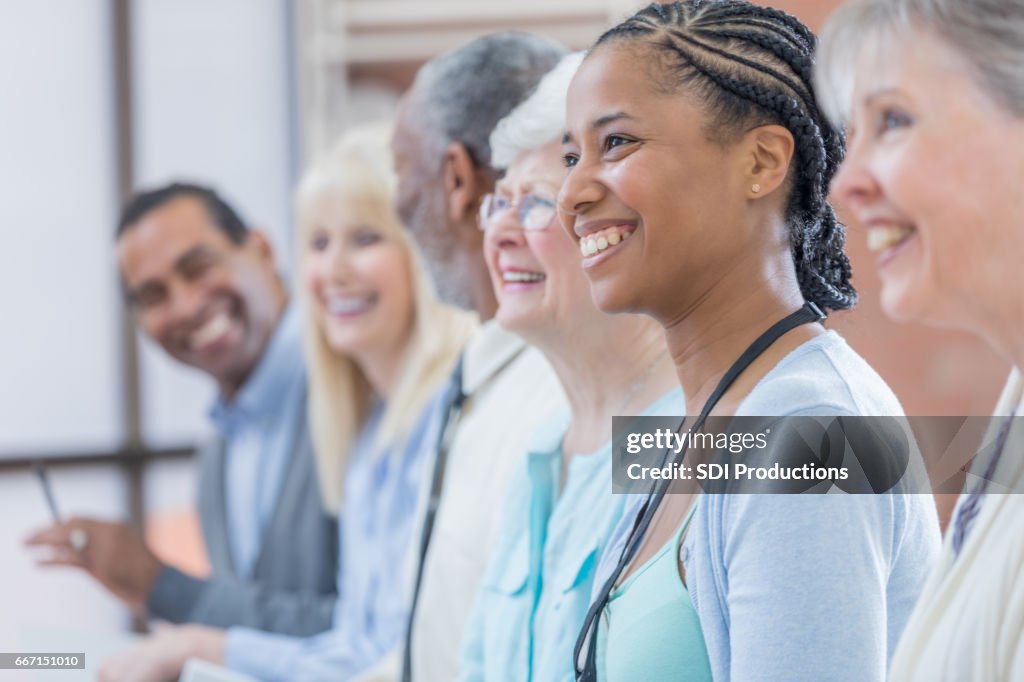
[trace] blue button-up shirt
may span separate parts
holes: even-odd
[[[621,516],[626,496],[612,494],[612,444],[609,440],[598,452],[569,459],[564,489],[559,493],[564,439],[568,416],[553,421],[538,433],[527,455],[526,463],[512,483],[504,511],[502,533],[485,575],[463,643],[461,680],[465,682],[511,680],[553,682],[574,680],[573,649],[589,606],[596,565],[604,547]],[[676,389],[659,399],[643,414],[652,416],[680,414],[686,409],[681,390]]]
[[[301,343],[300,317],[294,304],[285,310],[278,325],[256,367],[232,401],[226,402],[220,396],[210,410],[210,417],[224,442],[225,459],[224,484],[226,519],[231,556],[238,576],[250,577],[260,549],[263,533],[273,514],[296,442],[305,424],[301,423],[306,389],[306,375]]]
[[[224,656],[228,667],[267,681],[345,681],[370,668],[399,643],[405,633],[408,605],[407,554],[412,544],[412,528],[425,463],[434,449],[441,412],[440,396],[429,404],[403,444],[383,451],[374,446],[381,410],[376,408],[350,453],[344,486],[344,502],[339,526],[341,542],[338,585],[339,595],[332,630],[310,638],[295,638],[244,628],[229,629]]]

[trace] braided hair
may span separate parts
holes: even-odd
[[[713,124],[709,134],[720,141],[761,125],[778,124],[789,130],[795,141],[794,166],[790,169],[792,186],[786,212],[792,254],[802,295],[823,309],[836,310],[851,308],[858,298],[851,282],[852,268],[844,251],[845,231],[826,198],[829,184],[844,154],[844,136],[819,112],[812,84],[813,58],[817,38],[799,20],[781,11],[740,0],[687,0],[670,4],[653,4],[603,34],[594,46],[613,41],[641,42],[658,55],[666,93],[688,87],[702,102]]]

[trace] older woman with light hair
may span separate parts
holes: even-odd
[[[567,87],[583,55],[566,56],[541,82],[535,92],[496,126],[490,141],[495,166],[508,169],[481,207],[485,257],[498,298],[497,322],[539,349],[552,366],[569,400],[569,414],[557,415],[535,437],[505,500],[499,541],[491,557],[464,640],[461,680],[562,680],[572,678],[572,647],[589,604],[598,556],[621,515],[625,495],[612,495],[612,416],[633,414],[672,415],[684,408],[659,326],[637,315],[612,316],[597,310],[581,267],[581,252],[557,222],[555,201],[564,173],[561,150]]]
[[[942,680],[1024,680],[1024,535],[1021,531],[1024,503],[1024,491],[1024,427],[1012,418],[1020,413],[1024,356],[1024,207],[1020,186],[1024,171],[1024,0],[858,0],[840,9],[824,31],[818,75],[825,101],[836,121],[849,123],[849,152],[833,184],[833,194],[863,225],[882,283],[882,304],[889,317],[972,331],[1015,367],[999,403],[987,439],[953,515],[941,555],[904,632],[892,663],[891,679],[927,682]]]
[[[390,126],[374,125],[351,130],[304,178],[298,190],[298,247],[309,382],[309,411],[321,491],[330,511],[340,514],[339,596],[332,629],[311,638],[289,637],[247,628],[214,629],[192,625],[166,632],[105,664],[104,680],[174,680],[188,657],[202,658],[263,680],[350,680],[371,667],[404,636],[407,602],[405,564],[424,465],[435,445],[440,399],[436,397],[476,323],[470,315],[438,303],[393,207],[395,180],[389,154]]]

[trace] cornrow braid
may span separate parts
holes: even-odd
[[[790,131],[794,138],[795,156],[791,172],[793,181],[787,209],[791,249],[803,297],[826,310],[842,310],[853,306],[857,299],[850,263],[844,251],[845,231],[827,200],[827,189],[844,155],[845,139],[824,117],[817,106],[812,81],[816,37],[803,23],[784,12],[738,0],[689,0],[669,4],[653,4],[603,34],[594,46],[611,41],[643,41],[648,47],[671,56],[670,89],[696,87],[716,126],[715,134],[731,135],[761,125],[778,124]]]

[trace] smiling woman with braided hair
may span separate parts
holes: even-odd
[[[603,35],[585,59],[569,88],[564,156],[568,172],[559,197],[560,218],[578,243],[596,304],[607,312],[642,312],[661,322],[691,416],[902,415],[902,407],[881,378],[835,332],[824,329],[822,311],[849,309],[856,301],[841,226],[825,196],[843,153],[843,138],[818,111],[812,84],[815,36],[794,17],[740,0],[692,1],[648,7]],[[884,680],[890,655],[938,550],[939,532],[934,504],[928,495],[834,495],[702,494],[693,491],[641,499],[619,527],[599,565],[593,602],[575,654],[579,680]]]

